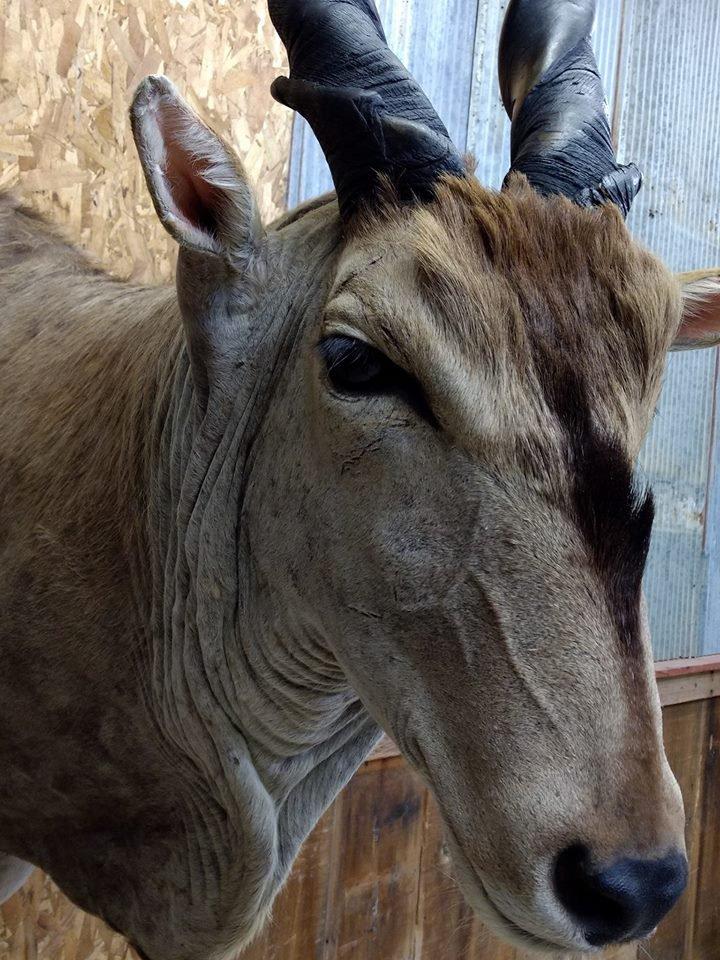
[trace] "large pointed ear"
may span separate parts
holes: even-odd
[[[712,270],[702,270],[681,274],[679,278],[682,286],[683,296],[683,317],[671,350],[682,350],[716,346],[720,343],[720,267]]]
[[[180,96],[170,81],[163,76],[148,76],[137,88],[130,111],[133,134],[149,190],[159,218],[171,235],[184,247],[223,258],[230,266],[241,270],[250,264],[262,245],[263,231],[255,199],[239,160],[232,149],[206,125]]]

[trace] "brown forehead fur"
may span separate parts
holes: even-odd
[[[391,352],[421,380],[437,411],[445,405],[443,421],[458,442],[472,449],[496,472],[525,489],[533,488],[568,517],[586,545],[587,557],[603,583],[623,653],[640,655],[639,596],[653,515],[652,496],[635,488],[632,468],[657,399],[666,353],[679,322],[680,300],[676,282],[654,258],[633,242],[616,208],[583,209],[562,198],[542,198],[517,176],[503,193],[487,192],[475,180],[447,180],[438,187],[436,202],[407,211],[388,205],[376,220],[364,224],[359,237],[366,256],[338,284],[354,293],[366,334]]]
[[[474,178],[445,180],[438,188],[436,202],[407,210],[388,204],[377,217],[362,224],[357,236],[372,254],[384,237],[391,259],[410,254],[418,293],[429,309],[420,311],[395,305],[390,323],[377,333],[382,346],[389,335],[403,354],[416,354],[415,346],[433,341],[455,356],[455,365],[473,373],[490,370],[503,385],[494,395],[507,401],[506,417],[516,416],[520,399],[525,419],[547,424],[547,408],[539,398],[546,392],[548,377],[563,377],[571,369],[581,380],[597,425],[604,434],[620,439],[632,460],[638,452],[658,395],[665,357],[680,318],[680,301],[677,283],[660,262],[633,241],[615,206],[584,210],[563,197],[543,198],[531,189],[523,176],[515,175],[505,192],[484,190]]]

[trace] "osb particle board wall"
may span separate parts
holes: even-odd
[[[171,278],[175,247],[156,221],[131,138],[127,112],[134,88],[147,73],[166,72],[201,115],[233,143],[257,188],[263,216],[273,218],[284,206],[292,113],[272,100],[269,90],[271,80],[286,69],[284,50],[270,23],[265,0],[141,0],[135,3],[95,0],[0,0],[0,188],[13,187],[30,205],[65,226],[65,232],[119,276],[145,281]]]

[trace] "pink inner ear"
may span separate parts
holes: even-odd
[[[166,155],[164,172],[172,198],[179,214],[192,226],[214,237],[218,231],[217,211],[219,198],[217,190],[204,178],[209,164],[207,160],[193,156],[183,142],[183,138],[188,136],[182,128],[182,117],[173,108],[163,104],[158,110],[157,118],[164,143]]]

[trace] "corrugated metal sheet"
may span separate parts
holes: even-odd
[[[715,103],[720,86],[720,4],[712,0],[599,0],[594,44],[605,81],[620,159],[637,161],[645,173],[645,184],[629,220],[634,233],[676,270],[720,264],[720,116]],[[657,657],[665,658],[720,650],[720,427],[717,351],[699,351],[671,357],[661,404],[641,459],[644,471],[655,488],[658,512],[646,583]],[[432,99],[458,145],[476,155],[480,181],[498,188],[509,165],[509,128],[497,87],[496,48],[506,3],[499,0],[380,0],[379,7],[391,46],[410,67]],[[307,125],[299,118],[295,124],[288,200],[293,204],[332,187],[326,165]]]
[[[703,548],[708,560],[706,598],[703,635],[700,653],[707,654],[717,652],[720,648],[720,350],[715,350],[716,362],[714,407],[711,422],[711,460],[708,474],[706,524]]]
[[[645,183],[628,221],[634,232],[673,269],[687,269],[720,263],[720,168],[716,159],[720,151],[720,118],[709,97],[720,91],[720,7],[712,0],[627,0],[623,27],[620,83],[616,108],[618,147],[623,158],[633,158],[644,168]],[[715,390],[717,351],[706,350],[671,356],[659,411],[643,452],[642,464],[655,489],[658,511],[646,584],[657,657],[684,656],[720,648],[720,623],[716,602],[709,604],[710,568],[718,563],[717,519],[706,527],[708,479],[713,439],[711,432]]]

